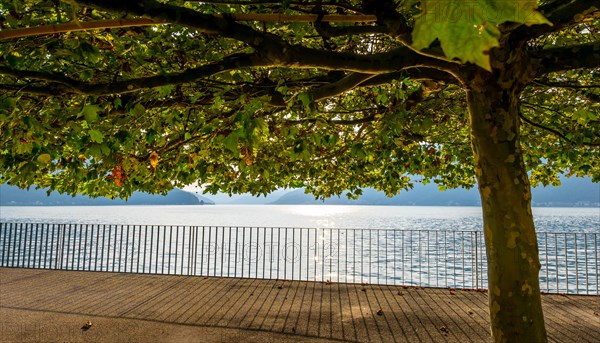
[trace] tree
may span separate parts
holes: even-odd
[[[68,193],[127,197],[135,190],[165,192],[173,187],[197,183],[210,191],[267,193],[279,187],[303,187],[320,197],[347,192],[348,197],[360,195],[362,187],[373,187],[394,194],[412,187],[414,182],[435,182],[442,188],[478,185],[482,201],[489,272],[489,297],[492,334],[496,342],[546,341],[538,278],[539,264],[536,235],[530,205],[530,183],[557,183],[559,174],[600,177],[600,82],[599,12],[595,1],[456,0],[354,1],[152,1],[78,0],[69,2],[20,0],[0,4],[3,43],[0,47],[0,170],[3,182],[25,187],[34,185]],[[310,18],[311,23],[294,21],[295,14]],[[71,22],[68,33],[57,33],[65,22]],[[271,13],[290,15],[269,22]],[[347,15],[360,22],[342,22]]]

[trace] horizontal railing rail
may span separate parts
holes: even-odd
[[[248,227],[53,224],[0,223],[0,267],[9,267],[158,274],[191,275],[379,284],[453,288],[487,289],[487,265],[483,235],[481,231],[449,231],[427,230]],[[542,291],[552,293],[599,294],[598,233],[560,233],[540,232],[538,238],[541,264],[540,283]]]

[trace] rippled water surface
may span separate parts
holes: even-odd
[[[302,205],[215,205],[213,206],[97,206],[75,207],[66,206],[54,207],[0,207],[0,221],[4,222],[113,224],[136,225],[187,225],[210,226],[294,227],[349,228],[387,228],[413,230],[423,229],[446,230],[481,230],[482,224],[480,207],[440,207],[384,206]],[[600,228],[600,208],[533,208],[537,231],[556,232],[598,232]]]

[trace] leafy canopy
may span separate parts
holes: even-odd
[[[522,141],[528,171],[534,182],[555,183],[559,173],[600,177],[600,146],[598,44],[599,18],[590,1],[577,0],[563,6],[560,1],[512,1],[490,0],[464,1],[427,0],[419,1],[148,1],[49,1],[17,0],[0,2],[0,25],[3,32],[73,22],[81,26],[107,19],[128,20],[142,16],[170,24],[84,30],[3,39],[0,45],[0,180],[23,187],[34,185],[64,192],[127,197],[135,190],[159,192],[196,183],[211,191],[266,193],[280,187],[304,187],[318,195],[338,194],[350,189],[350,196],[360,194],[360,187],[374,187],[393,195],[417,182],[436,182],[442,187],[470,187],[475,183],[464,92],[459,74],[468,68],[494,70],[506,62],[494,57],[494,48],[506,47],[515,56],[529,56],[534,67],[520,94]],[[235,21],[233,14],[316,14],[315,22]],[[376,15],[377,22],[337,23],[322,21],[324,15]]]

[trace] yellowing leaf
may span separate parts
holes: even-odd
[[[37,158],[38,162],[45,164],[47,164],[51,162],[51,156],[49,154],[45,153],[44,154],[40,154]]]
[[[152,152],[150,155],[149,159],[150,165],[151,165],[153,169],[157,167],[159,160],[159,156],[156,152]]]

